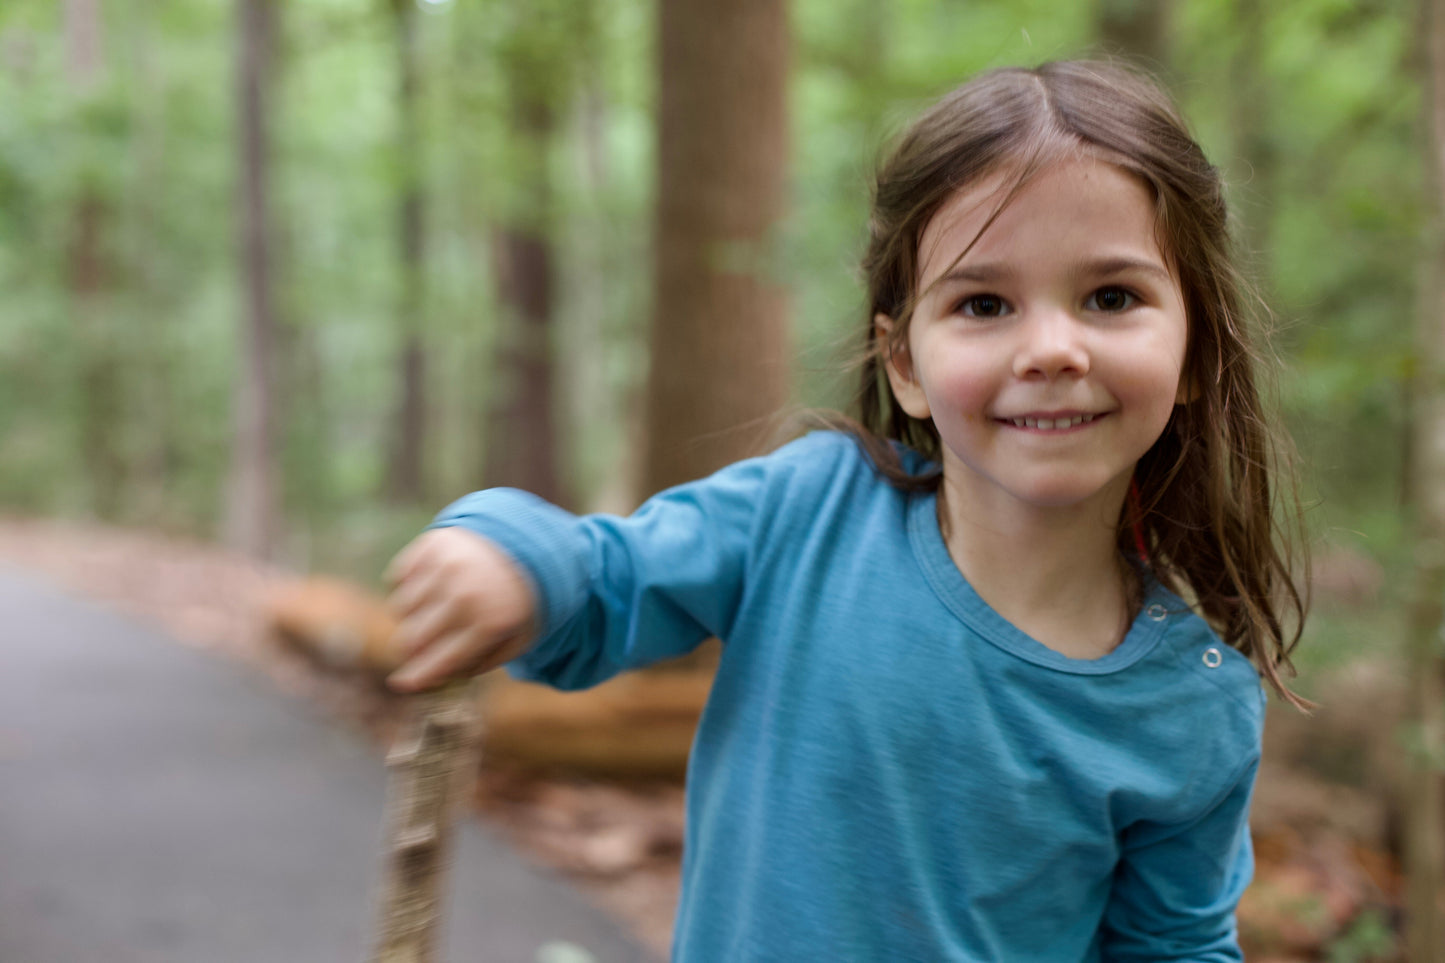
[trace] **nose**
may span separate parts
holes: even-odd
[[[1017,329],[1021,338],[1015,353],[1014,374],[1020,378],[1041,378],[1051,381],[1063,375],[1081,376],[1089,372],[1090,358],[1085,341],[1085,331],[1081,322],[1066,311],[1053,309],[1033,311]]]

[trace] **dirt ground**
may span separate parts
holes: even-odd
[[[280,689],[373,737],[381,755],[404,718],[406,701],[385,691],[371,677],[327,671],[274,637],[266,626],[265,601],[273,590],[296,575],[260,566],[212,546],[153,534],[87,525],[0,518],[0,562],[33,572],[73,592],[164,629],[172,638],[262,673]],[[601,908],[612,913],[642,941],[666,956],[677,897],[683,821],[683,788],[671,783],[622,784],[575,778],[548,778],[484,764],[474,793],[478,815],[536,862],[564,873]]]

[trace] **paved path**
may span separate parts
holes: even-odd
[[[15,571],[0,567],[0,962],[9,963],[361,963],[366,959],[381,876],[385,773],[379,753],[361,737],[320,717],[307,706],[274,691],[253,672],[168,641],[160,633],[73,598]],[[652,959],[562,882],[533,868],[471,821],[456,835],[457,858],[449,879],[442,959],[446,963],[641,963]]]

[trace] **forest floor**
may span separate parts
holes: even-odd
[[[1258,861],[1255,883],[1240,909],[1240,924],[1256,959],[1273,963],[1325,960],[1397,960],[1401,897],[1398,865],[1391,854],[1400,776],[1387,770],[1388,744],[1397,739],[1398,679],[1375,657],[1342,668],[1322,694],[1326,706],[1309,719],[1284,707],[1271,708],[1265,758],[1252,815]],[[401,722],[404,701],[384,690],[373,677],[330,671],[276,638],[268,627],[267,602],[275,590],[298,577],[293,573],[258,566],[211,545],[98,526],[0,518],[0,560],[40,574],[63,588],[159,626],[176,640],[261,672],[280,689],[373,737],[380,755]],[[676,782],[633,783],[543,776],[489,764],[484,758],[475,798],[477,814],[535,862],[560,872],[647,945],[666,957],[678,891],[683,827],[683,790]],[[1378,574],[1355,558],[1322,558],[1315,588],[1336,601],[1375,593]],[[1357,603],[1359,620],[1374,621]]]
[[[326,670],[274,637],[267,624],[267,599],[278,586],[297,577],[293,573],[262,567],[213,546],[149,533],[78,524],[0,518],[0,561],[43,576],[62,588],[159,627],[175,640],[260,672],[281,690],[370,735],[382,755],[402,721],[404,701],[381,688],[373,679]],[[478,815],[532,860],[565,874],[599,907],[617,917],[640,941],[666,957],[678,891],[683,819],[683,787],[670,783],[627,783],[543,776],[484,764],[474,799]]]

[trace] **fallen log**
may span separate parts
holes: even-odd
[[[710,688],[716,657],[715,648],[705,647],[695,658],[676,666],[626,674],[587,691],[566,693],[517,681],[499,672],[487,677],[480,688],[479,709],[482,720],[482,751],[487,757],[530,769],[630,778],[649,777],[680,778],[685,771],[693,736]],[[278,636],[329,668],[379,676],[390,670],[388,640],[396,624],[380,599],[351,584],[336,579],[314,578],[283,585],[271,598],[268,621]]]

